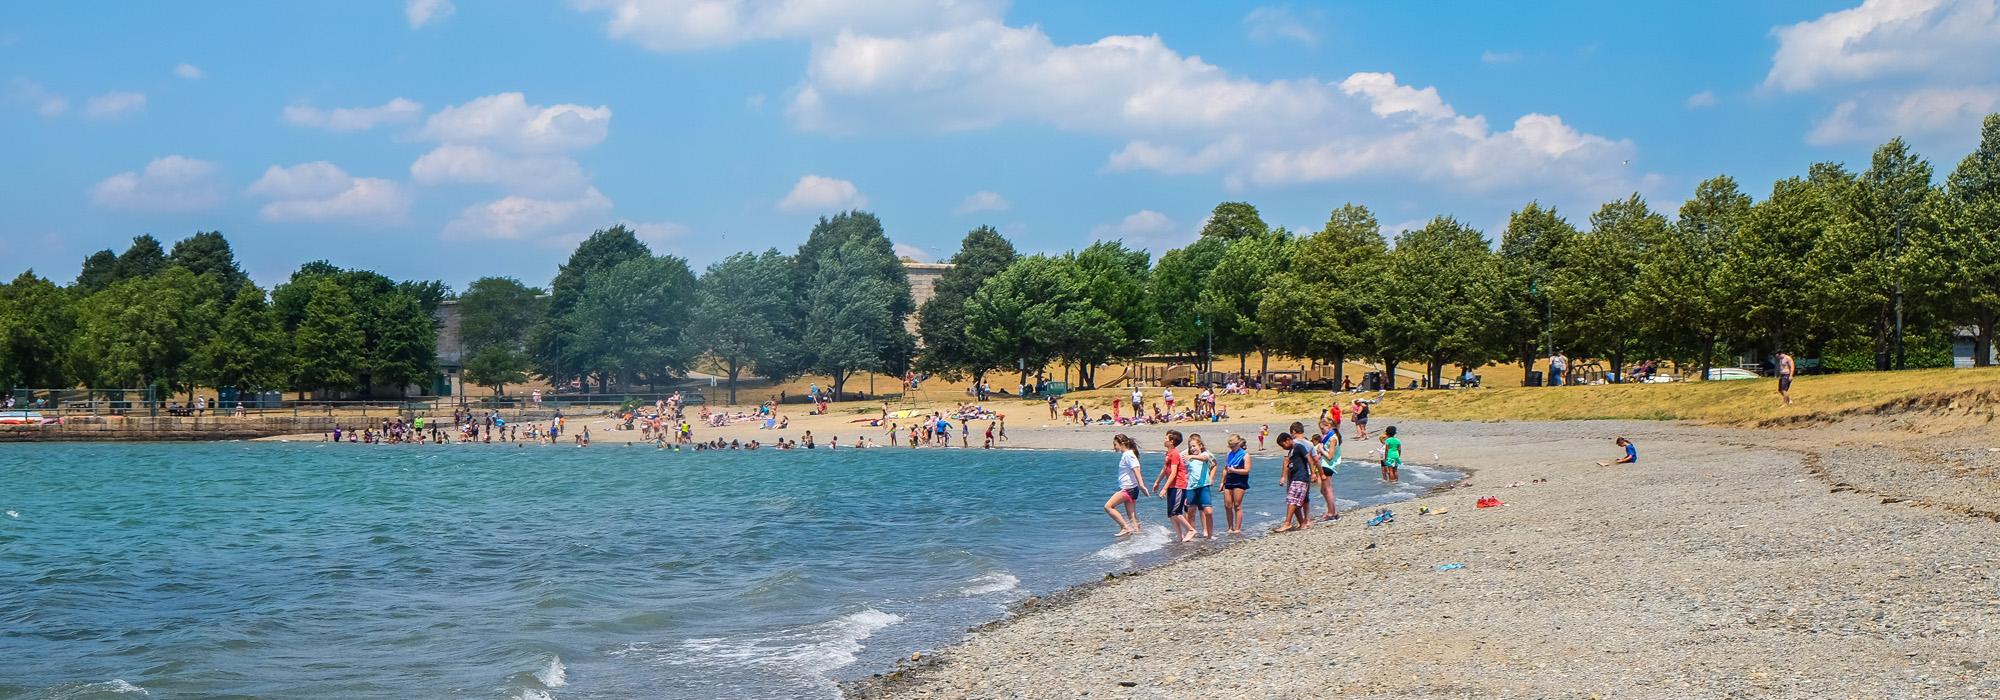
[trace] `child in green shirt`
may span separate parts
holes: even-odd
[[[1397,436],[1398,432],[1396,426],[1389,426],[1382,432],[1380,440],[1383,446],[1383,456],[1381,464],[1381,475],[1384,480],[1390,482],[1397,482],[1402,452],[1402,441]]]

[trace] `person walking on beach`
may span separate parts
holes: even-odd
[[[1397,429],[1394,425],[1385,428],[1380,439],[1383,447],[1383,456],[1381,464],[1381,476],[1385,481],[1393,483],[1399,481],[1399,470],[1402,454],[1402,441],[1397,436]]]
[[[1357,439],[1365,440],[1367,436],[1367,430],[1371,409],[1370,404],[1363,399],[1356,399],[1353,403],[1353,410],[1351,419],[1357,431]]]
[[[1222,484],[1225,513],[1229,534],[1240,534],[1243,518],[1242,501],[1250,485],[1251,460],[1248,454],[1246,441],[1239,435],[1231,435],[1227,443],[1229,451],[1225,459]]]
[[[1287,512],[1284,524],[1273,532],[1280,532],[1309,529],[1310,525],[1309,484],[1313,476],[1309,449],[1289,432],[1281,432],[1277,438],[1278,447],[1286,452],[1285,467],[1280,473],[1280,484],[1286,491]]]
[[[1208,442],[1202,442],[1201,434],[1188,434],[1188,511],[1188,518],[1202,522],[1202,540],[1214,540],[1216,536],[1216,509],[1207,496],[1216,481],[1216,457],[1208,451]]]
[[[1268,424],[1263,424],[1260,428],[1258,435],[1258,448],[1260,452],[1265,449],[1266,438],[1268,437],[1270,430]]]
[[[1104,505],[1104,510],[1121,528],[1115,536],[1120,537],[1140,532],[1142,524],[1135,504],[1142,494],[1151,495],[1144,483],[1141,465],[1137,453],[1136,441],[1122,433],[1113,437],[1112,442],[1114,449],[1120,456],[1118,471],[1118,489]],[[1120,507],[1126,511],[1121,514]]]
[[[1154,481],[1152,491],[1165,494],[1168,519],[1174,530],[1173,534],[1176,541],[1189,542],[1194,536],[1194,528],[1187,513],[1187,489],[1189,481],[1188,469],[1180,449],[1184,437],[1178,430],[1168,430],[1163,444],[1166,452],[1163,469]],[[1162,483],[1166,488],[1162,492]]]
[[[1793,357],[1787,352],[1781,349],[1777,353],[1776,361],[1778,378],[1778,389],[1784,405],[1788,406],[1793,403],[1789,393],[1796,369]]]

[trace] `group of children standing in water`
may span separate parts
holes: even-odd
[[[1122,433],[1112,437],[1113,450],[1119,454],[1118,489],[1104,504],[1105,513],[1119,526],[1118,537],[1141,532],[1137,503],[1142,496],[1158,495],[1166,501],[1166,515],[1178,542],[1213,538],[1213,491],[1219,484],[1228,534],[1241,534],[1244,520],[1242,501],[1251,484],[1252,459],[1243,435],[1229,435],[1226,454],[1218,460],[1198,433],[1184,436],[1179,430],[1167,430],[1163,442],[1165,454],[1161,470],[1150,485],[1145,482],[1136,440]],[[1277,447],[1284,452],[1277,484],[1286,491],[1287,510],[1285,523],[1273,532],[1308,529],[1313,521],[1310,499],[1316,485],[1326,509],[1319,521],[1339,520],[1332,480],[1341,462],[1342,438],[1338,407],[1320,417],[1320,432],[1307,437],[1304,423],[1296,421],[1277,437]],[[1398,481],[1403,446],[1394,425],[1381,432],[1381,479],[1393,483]],[[1260,452],[1270,427],[1264,426],[1258,436]]]

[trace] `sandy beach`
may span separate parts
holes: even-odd
[[[1401,423],[1412,456],[1476,470],[1468,486],[1399,505],[1394,524],[1366,528],[1356,516],[1303,533],[1266,537],[1022,607],[1011,617],[978,630],[961,644],[846,690],[851,697],[936,698],[1130,697],[1135,698],[1451,697],[1652,698],[1741,697],[1993,697],[2000,692],[2000,550],[1992,517],[2000,444],[1993,431],[1965,428],[1942,436],[1862,420],[1791,430],[1726,429],[1657,422]],[[1018,442],[1088,447],[1090,433],[1018,429]],[[1616,434],[1632,438],[1643,450],[1639,466],[1600,467]],[[1474,509],[1479,495],[1499,496],[1506,507]],[[1450,512],[1419,517],[1418,506]],[[1267,473],[1252,488],[1274,488]]]

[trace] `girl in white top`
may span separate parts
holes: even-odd
[[[1113,449],[1121,455],[1118,470],[1118,491],[1111,496],[1104,505],[1104,510],[1120,527],[1117,537],[1140,533],[1141,523],[1136,507],[1136,502],[1142,494],[1152,495],[1144,481],[1135,441],[1127,435],[1121,433],[1113,437]],[[1125,512],[1120,513],[1121,506]]]

